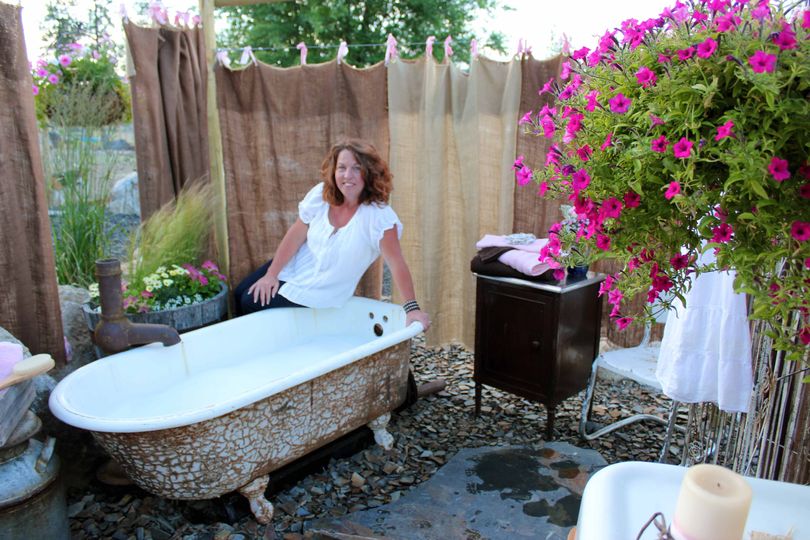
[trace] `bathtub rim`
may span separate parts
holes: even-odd
[[[306,367],[286,377],[237,395],[233,398],[220,404],[181,413],[139,418],[116,419],[90,415],[74,410],[67,400],[66,393],[73,390],[69,375],[57,384],[48,400],[50,410],[58,419],[69,425],[90,431],[116,433],[137,433],[182,427],[221,416],[277,393],[314,379],[350,364],[359,359],[376,353],[413,338],[424,330],[422,324],[416,321],[405,327],[333,356],[330,362]],[[115,356],[111,355],[80,368],[76,373]],[[153,344],[146,347],[163,347],[158,344]],[[299,308],[279,308],[283,309],[301,309]],[[385,303],[389,306],[396,305]]]

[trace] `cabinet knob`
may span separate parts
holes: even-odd
[[[537,349],[541,348],[540,347],[540,342],[539,340],[535,340],[531,342],[531,344],[532,348]]]

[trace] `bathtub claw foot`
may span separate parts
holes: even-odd
[[[265,475],[257,478],[238,489],[238,492],[247,498],[249,502],[251,510],[254,515],[257,522],[261,524],[269,524],[272,519],[274,511],[273,505],[263,496],[269,482],[269,476]]]
[[[385,413],[367,424],[369,428],[373,431],[375,442],[379,445],[383,447],[386,451],[390,451],[393,447],[394,437],[385,429],[391,417],[390,413]]]

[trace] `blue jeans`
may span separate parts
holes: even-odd
[[[238,316],[245,315],[267,309],[282,307],[305,307],[290,301],[278,293],[268,303],[263,306],[258,302],[254,302],[252,294],[248,294],[248,289],[262,277],[264,276],[272,261],[271,259],[240,282],[234,291],[236,314]],[[285,282],[279,281],[279,288]]]

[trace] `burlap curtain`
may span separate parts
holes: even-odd
[[[364,70],[333,62],[285,69],[259,64],[238,71],[216,66],[217,99],[220,115],[228,211],[230,277],[235,284],[271,256],[287,230],[297,218],[297,204],[311,187],[321,181],[319,171],[324,156],[333,143],[343,137],[356,137],[370,141],[385,158],[388,154],[388,115],[386,105],[386,71],[381,63]],[[381,265],[378,261],[365,275],[357,294],[378,298],[381,291]]]
[[[49,353],[60,363],[65,359],[63,334],[43,170],[39,147],[32,89],[33,84],[25,48],[19,7],[0,3],[0,129],[0,247],[0,325],[20,340],[34,353]]]
[[[540,237],[546,237],[550,226],[562,218],[559,208],[560,204],[571,204],[564,199],[556,200],[546,200],[536,195],[537,187],[535,183],[516,188],[514,200],[515,206],[513,228],[514,232],[530,232]],[[562,58],[559,56],[551,59],[540,61],[530,58],[523,59],[521,63],[522,73],[522,82],[520,102],[520,114],[531,111],[535,114],[546,104],[556,106],[553,100],[548,94],[538,97],[538,91],[551,77],[558,77]],[[551,141],[542,136],[536,136],[520,132],[517,139],[517,155],[523,155],[528,166],[535,168],[543,166]],[[602,334],[618,345],[627,347],[637,345],[640,341],[643,334],[643,327],[635,325],[623,331],[618,330],[610,321],[609,316],[610,304],[603,302]],[[609,261],[599,261],[591,269],[598,272],[613,273],[620,269],[616,263]],[[626,308],[630,312],[642,309],[645,298],[638,297],[627,303]],[[652,338],[660,340],[663,325],[654,325]]]
[[[481,58],[473,62],[468,76],[455,65],[441,64],[423,58],[419,60],[392,63],[388,69],[392,169],[395,176],[394,207],[404,224],[403,251],[415,281],[418,300],[431,315],[434,325],[427,336],[429,344],[460,342],[471,348],[474,344],[475,287],[469,264],[476,251],[475,243],[485,233],[509,233],[512,227],[514,177],[510,167],[514,160],[521,78],[520,67],[516,62],[501,63]]]
[[[207,67],[202,29],[144,28],[127,22],[124,26],[134,71],[130,77],[141,216],[142,221],[166,203],[173,201],[184,185],[197,181],[208,181],[210,174],[207,119]]]

